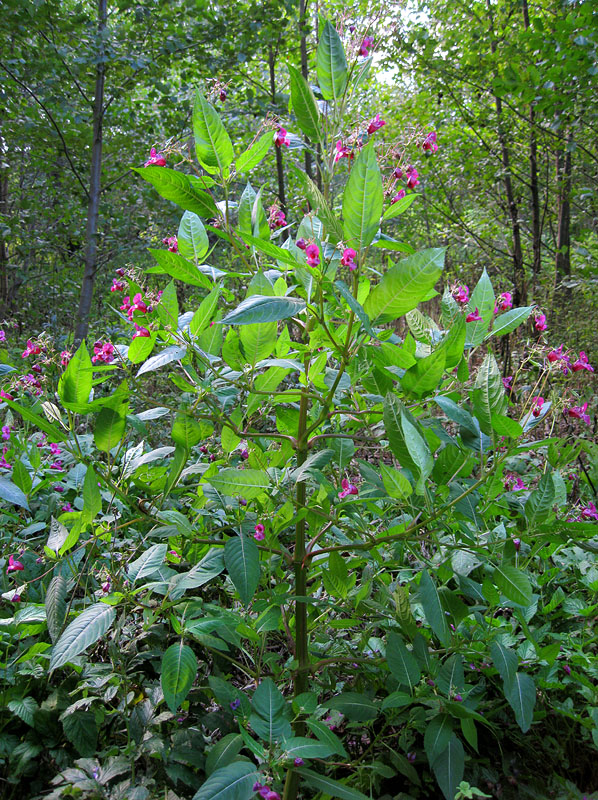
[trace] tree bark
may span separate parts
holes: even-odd
[[[281,147],[275,147],[276,163],[278,187],[278,196],[282,210],[286,215],[287,211],[283,163],[282,156]],[[273,47],[270,44],[269,51],[269,72],[271,96],[273,107],[275,107],[276,103],[275,65],[275,59]]]
[[[8,251],[8,246],[4,236],[0,233],[0,310],[3,312],[7,309],[9,298]],[[3,138],[0,133],[0,223],[4,223],[7,217],[8,211],[8,165],[3,162],[6,156],[4,151]]]
[[[572,134],[569,133],[565,152],[559,151],[557,155],[557,162],[556,166],[558,189],[558,206],[556,252],[556,280],[563,279],[568,280],[571,276],[570,247],[570,198],[572,178],[572,160],[570,144],[572,140]],[[566,287],[566,294],[570,294],[570,287]]]
[[[104,90],[106,66],[105,61],[104,35],[107,16],[107,0],[98,0],[98,62],[96,68],[96,76],[93,111],[93,132],[92,153],[89,186],[89,197],[87,217],[85,245],[84,272],[76,320],[75,345],[79,344],[88,335],[89,320],[98,260],[98,224],[101,189],[102,150],[103,141]]]
[[[300,0],[299,5],[300,50],[301,72],[304,78],[308,80],[307,36],[306,32],[307,0]],[[304,153],[305,171],[309,178],[313,180],[312,163],[311,153],[306,149]]]
[[[530,161],[529,165],[530,171],[530,189],[531,199],[533,262],[532,268],[534,284],[541,270],[542,240],[542,229],[540,209],[537,158],[537,145],[536,128],[534,107],[532,102],[529,112],[530,132],[529,147]],[[527,0],[522,0],[524,27],[527,32],[530,26],[528,6]]]

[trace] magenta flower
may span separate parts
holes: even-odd
[[[367,130],[368,135],[372,135],[375,132],[381,128],[386,124],[385,121],[380,118],[379,112],[369,123]]]
[[[52,469],[59,471],[62,471],[63,469],[62,461],[58,459],[58,460],[55,461],[51,463],[49,468]]]
[[[20,602],[21,598],[21,596],[17,593],[16,593],[12,596],[11,601],[12,602]]]
[[[424,140],[422,144],[422,149],[425,151],[436,152],[438,148],[437,141],[437,135],[435,131],[431,131]]]
[[[337,141],[336,146],[335,163],[344,158],[353,159],[354,155],[352,149],[348,146],[343,144],[342,141]]]
[[[535,316],[534,322],[534,326],[537,332],[542,332],[547,329],[546,316],[540,313]]]
[[[348,267],[351,271],[356,270],[357,266],[354,261],[356,255],[356,251],[351,248],[347,248],[343,250],[343,254],[340,260],[342,265]]]
[[[5,342],[6,340],[6,333],[3,331],[5,330],[0,330],[0,342]]]
[[[567,415],[572,418],[579,419],[586,423],[586,424],[590,424],[590,416],[586,413],[588,404],[587,402],[580,406],[573,406],[569,408],[565,409]]]
[[[276,147],[286,146],[287,148],[290,144],[290,141],[287,135],[287,130],[280,126],[274,135],[274,143]]]
[[[401,199],[406,196],[406,192],[404,189],[400,189],[397,193],[391,200],[391,205],[397,202]]]
[[[474,312],[470,312],[466,317],[466,321],[467,323],[475,321],[482,321],[482,317],[479,313],[478,308],[476,307]]]
[[[554,363],[561,360],[565,357],[563,353],[563,349],[564,345],[562,343],[558,348],[554,349],[548,353],[547,357],[549,362]]]
[[[108,594],[110,591],[111,584],[110,583],[110,579],[100,586],[103,592],[103,593]]]
[[[504,378],[503,377],[502,382],[504,387],[506,391],[512,391],[513,385],[513,376],[508,376]]]
[[[374,37],[366,36],[363,41],[360,47],[359,53],[363,58],[368,57],[368,51],[373,45],[374,41]]]
[[[62,493],[65,491],[65,487],[60,484],[58,484],[53,486],[54,491],[59,492],[57,493]]]
[[[294,765],[297,766],[303,766],[305,762],[304,761],[301,757],[296,757],[294,760]]]
[[[117,276],[122,278],[123,277],[125,276],[125,272],[124,268],[119,268],[115,271],[117,275]]]
[[[307,243],[305,239],[304,238],[300,238],[296,240],[296,247],[304,251],[305,251],[307,247]]]
[[[407,759],[409,763],[414,763],[416,760],[416,754],[412,752],[408,752],[407,755]]]
[[[61,366],[66,367],[72,357],[72,355],[69,351],[65,350],[61,352]]]
[[[343,478],[341,482],[342,491],[338,492],[338,496],[341,500],[350,495],[358,495],[358,488],[347,480],[348,479]]]
[[[117,280],[119,279],[113,278],[113,282],[110,291],[113,292],[120,292],[125,290],[125,286],[124,282]]]
[[[162,243],[167,246],[169,251],[173,253],[178,253],[178,241],[176,236],[171,237],[167,237],[163,238]]]
[[[141,293],[136,293],[133,298],[133,302],[132,306],[129,310],[128,315],[131,319],[134,311],[139,311],[143,313],[148,313],[148,307],[144,301]]]
[[[494,312],[496,315],[499,311],[503,312],[508,310],[513,307],[512,294],[509,292],[504,292],[500,294],[500,295],[495,304]]]
[[[229,704],[231,709],[235,711],[241,706],[241,702],[240,699],[236,698]]]
[[[598,511],[593,502],[589,502],[588,506],[582,507],[580,510],[582,519],[591,519],[598,520]]]
[[[545,401],[543,397],[539,396],[535,396],[531,398],[532,406],[532,413],[534,417],[538,417],[540,415],[542,407]]]
[[[98,362],[108,364],[114,360],[114,353],[115,349],[113,344],[109,342],[102,343],[101,341],[96,341],[94,344],[94,355],[91,360],[94,364]]]
[[[455,300],[463,304],[467,303],[469,299],[469,290],[467,284],[462,286],[454,286],[452,289],[452,295]]]
[[[148,160],[144,164],[145,167],[152,166],[166,166],[166,161],[162,153],[158,153],[155,147],[151,147],[150,156]]]
[[[415,188],[415,186],[419,184],[418,176],[418,172],[416,168],[410,165],[407,169],[406,173],[408,177],[407,182],[407,187],[411,189]]]
[[[518,491],[525,490],[525,485],[522,480],[521,477],[513,473],[505,473],[503,484],[506,491]]]
[[[135,332],[132,338],[134,339],[140,337],[150,337],[150,333],[148,329],[144,327],[140,326],[136,323],[134,323],[135,328]]]
[[[10,468],[11,470],[11,464],[7,461],[5,457],[7,450],[7,448],[3,448],[3,453],[1,457],[0,455],[0,468],[9,470]]]
[[[286,226],[286,220],[285,213],[279,209],[277,205],[272,205],[269,209],[269,226],[271,230],[282,227]]]
[[[0,398],[6,399],[11,401],[15,399],[14,398],[11,394],[4,391],[5,390],[0,390]]]
[[[518,538],[514,538],[513,540],[513,544],[516,551],[517,552],[519,552],[521,545],[521,540]]]
[[[572,364],[572,370],[575,371],[586,370],[590,372],[594,372],[594,368],[590,365],[587,357],[585,351],[580,351],[579,356],[577,361]]]
[[[4,425],[2,428],[2,439],[6,441],[10,440],[11,436],[11,427],[8,425]]]
[[[28,338],[27,342],[27,346],[22,354],[22,358],[26,358],[30,355],[36,355],[41,353],[41,347],[36,343],[32,342],[32,340]]]
[[[306,256],[307,264],[312,267],[316,267],[320,262],[320,252],[318,246],[314,243],[313,243],[306,246],[305,252]]]
[[[263,541],[265,537],[265,528],[263,524],[257,523],[255,526],[255,531],[254,536],[255,540],[259,541]]]
[[[50,450],[52,455],[56,456],[61,454],[61,448],[55,443],[50,443]]]
[[[568,664],[564,664],[563,666],[563,670],[567,675],[571,675],[571,668]]]
[[[23,571],[24,567],[22,563],[15,559],[13,555],[10,555],[8,561],[8,566],[5,573],[9,574],[16,571]]]
[[[223,89],[221,89],[219,94],[219,98],[221,102],[224,102],[226,100],[227,96],[227,92]]]
[[[396,167],[393,172],[393,176],[397,179],[401,179],[404,175],[403,171],[400,167]]]
[[[62,505],[61,510],[62,512],[67,513],[73,512],[74,510],[70,502],[66,502],[66,503]]]

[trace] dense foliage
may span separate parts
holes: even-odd
[[[410,122],[398,136],[372,91],[376,31],[321,19],[311,84],[305,64],[287,64],[288,104],[272,84],[266,118],[244,137],[230,133],[236,121],[224,79],[196,91],[190,115],[192,143],[180,135],[151,150],[128,186],[131,196],[154,192],[163,199],[142,201],[170,218],[176,204],[179,230],[148,222],[151,265],[146,270],[125,256],[115,261],[97,340],[28,332],[21,347],[13,330],[3,331],[1,497],[3,529],[1,762],[5,797],[228,800],[317,798],[590,798],[598,783],[595,613],[598,447],[591,437],[593,358],[590,346],[567,347],[554,339],[552,315],[536,302],[513,303],[532,293],[494,269],[479,269],[473,289],[445,275],[446,248],[434,240],[417,250],[418,207],[452,155],[433,126]],[[279,199],[267,201],[275,176]],[[277,77],[272,49],[269,78]]]

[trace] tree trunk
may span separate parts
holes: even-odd
[[[105,65],[104,34],[107,16],[107,0],[98,0],[98,38],[99,44],[93,110],[93,137],[89,189],[89,198],[86,229],[84,272],[76,320],[75,345],[79,344],[87,336],[97,265],[98,246],[97,245],[99,206],[101,190],[101,179],[103,132]]]
[[[308,0],[300,0],[299,5],[300,50],[301,72],[304,78],[308,81],[308,67],[307,44],[306,26],[307,6]],[[313,180],[311,153],[307,149],[304,151],[305,167],[305,171],[309,178]]]
[[[556,252],[556,280],[568,280],[571,275],[570,250],[570,202],[572,167],[572,162],[570,145],[573,135],[569,133],[565,152],[559,151],[557,155],[557,162],[556,166],[558,190],[558,206]],[[566,287],[566,294],[570,295],[570,287]]]
[[[537,144],[534,107],[532,102],[529,112],[530,132],[529,148],[530,160],[530,183],[532,222],[532,234],[533,260],[532,271],[535,284],[541,270],[542,228],[541,222],[537,163]],[[525,31],[529,29],[530,24],[527,0],[522,0],[523,17]]]
[[[8,250],[8,245],[0,231],[0,310],[3,312],[7,310],[9,298]],[[5,164],[4,160],[6,156],[4,151],[2,135],[0,133],[0,222],[5,222],[8,214],[8,164]]]
[[[278,196],[282,211],[286,214],[287,210],[285,188],[284,174],[281,147],[275,147],[276,163],[278,186]],[[269,69],[271,96],[273,107],[276,107],[275,61],[275,59],[273,47],[269,46]]]

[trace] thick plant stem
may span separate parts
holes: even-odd
[[[306,545],[306,521],[301,513],[295,525],[295,548],[293,561],[295,582],[295,655],[297,666],[294,678],[294,696],[296,697],[307,690],[309,670],[307,605],[304,599],[306,595],[309,564],[305,563]],[[303,464],[307,456],[307,424],[308,398],[307,389],[301,395],[297,436],[297,467]],[[293,769],[289,769],[286,779],[283,800],[296,800],[299,783],[299,776]],[[297,485],[296,493],[297,509],[299,513],[306,506],[306,484],[301,480]],[[295,736],[305,736],[306,727],[304,719],[300,717],[295,720],[293,726]]]

